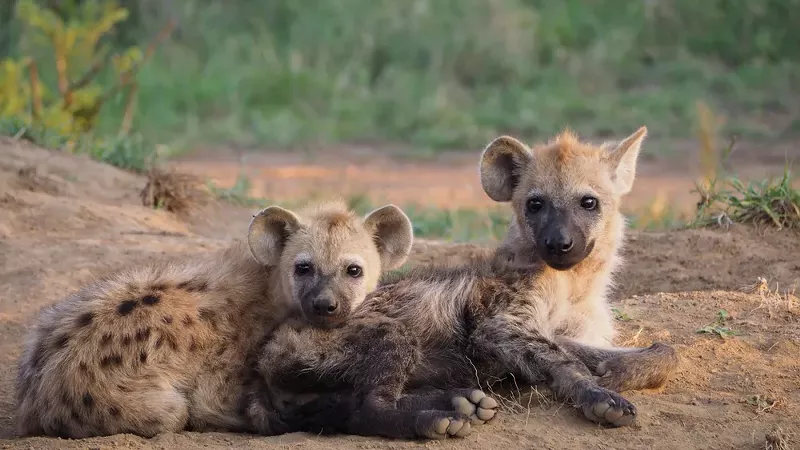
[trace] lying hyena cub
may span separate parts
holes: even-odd
[[[512,137],[501,137],[492,142],[482,154],[481,177],[483,188],[494,201],[511,201],[516,218],[507,242],[494,257],[477,264],[446,268],[419,267],[374,290],[344,325],[332,330],[280,328],[261,354],[263,364],[258,368],[272,391],[306,389],[315,380],[319,388],[332,390],[327,403],[306,404],[300,410],[328,412],[305,418],[307,428],[321,427],[347,433],[398,437],[427,437],[419,428],[419,420],[448,402],[440,395],[419,394],[396,403],[401,390],[429,386],[437,388],[470,387],[511,374],[526,383],[547,382],[559,398],[572,400],[590,421],[619,427],[633,423],[637,409],[615,391],[662,385],[678,363],[674,349],[659,343],[648,348],[620,349],[609,346],[614,328],[605,298],[612,271],[616,266],[625,223],[619,209],[621,197],[632,189],[638,152],[647,130],[642,128],[616,146],[592,146],[567,133],[533,151]],[[347,410],[347,394],[340,397],[336,390],[364,398],[344,419],[334,416]],[[480,400],[472,409],[482,414]]]
[[[245,360],[265,333],[282,321],[297,317],[318,327],[341,323],[377,284],[382,269],[394,269],[405,261],[413,240],[411,224],[403,211],[391,205],[378,209],[361,220],[339,203],[318,205],[299,215],[273,205],[253,217],[249,233],[249,250],[240,243],[211,258],[180,264],[164,264],[126,271],[92,285],[41,312],[22,354],[16,386],[17,425],[20,435],[43,434],[74,438],[125,433],[147,436],[190,429],[251,430],[243,411],[242,387],[249,373]],[[311,260],[317,267],[313,283],[297,283],[297,276],[311,270]]]

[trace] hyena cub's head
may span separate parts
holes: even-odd
[[[413,241],[412,225],[407,216],[396,206],[388,205],[371,212],[362,219],[340,202],[333,202],[313,206],[303,213],[297,214],[277,206],[268,207],[254,216],[249,227],[248,242],[252,253],[259,262],[278,271],[283,297],[300,311],[311,324],[322,327],[335,325],[346,319],[352,310],[362,302],[370,291],[375,290],[382,271],[396,269],[403,264],[409,255]]]
[[[637,159],[641,144],[647,133],[645,126],[619,143],[596,146],[579,140],[567,130],[550,142],[531,149],[520,141],[508,136],[499,137],[490,143],[483,152],[480,165],[481,182],[485,192],[495,201],[512,203],[519,239],[533,247],[538,257],[551,267],[560,270],[568,270],[587,258],[597,246],[605,244],[606,249],[611,241],[618,239],[618,231],[624,222],[619,211],[620,198],[631,190],[634,179]]]

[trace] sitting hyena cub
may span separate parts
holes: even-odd
[[[246,361],[264,334],[281,322],[295,318],[315,326],[331,326],[343,322],[377,284],[382,271],[399,267],[409,254],[413,239],[411,223],[401,210],[391,205],[375,210],[362,220],[338,202],[316,206],[299,215],[273,205],[254,216],[249,231],[249,249],[239,243],[214,257],[182,264],[164,264],[126,271],[87,287],[43,311],[33,327],[22,356],[16,384],[16,417],[20,435],[50,435],[73,438],[124,433],[148,436],[187,429],[251,430],[244,413],[242,388],[249,373]]]
[[[644,127],[615,146],[592,146],[567,133],[533,150],[511,137],[501,137],[492,142],[482,154],[481,179],[485,192],[496,201],[512,203],[515,218],[509,237],[493,258],[460,267],[422,267],[400,275],[375,290],[342,326],[332,330],[279,328],[261,354],[263,364],[257,368],[271,392],[305,390],[315,381],[319,390],[333,393],[297,408],[313,414],[305,416],[306,428],[391,437],[427,437],[419,422],[428,420],[433,411],[447,407],[448,399],[439,394],[416,393],[408,398],[400,396],[403,389],[436,388],[471,388],[512,374],[519,383],[547,382],[559,399],[573,401],[589,420],[619,427],[633,423],[637,409],[616,391],[654,387],[663,384],[679,363],[674,349],[661,343],[647,348],[624,349],[611,347],[614,328],[605,295],[626,227],[619,209],[621,197],[632,189],[638,152],[647,131]],[[482,414],[480,399],[471,408]]]

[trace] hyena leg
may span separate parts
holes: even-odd
[[[409,391],[397,400],[397,409],[412,411],[436,410],[447,411],[454,411],[469,417],[472,425],[480,425],[491,421],[496,415],[499,403],[479,389],[465,388],[448,390],[432,389]]]
[[[417,410],[407,412],[396,407],[410,373],[419,360],[417,339],[398,323],[381,318],[353,317],[343,326],[334,330],[323,330],[311,328],[293,329],[287,326],[276,332],[262,350],[257,369],[271,392],[289,392],[301,395],[308,392],[340,391],[345,397],[322,394],[319,399],[297,407],[305,411],[306,425],[298,425],[289,421],[290,426],[327,426],[349,434],[398,438],[426,438],[465,437],[470,431],[470,421],[468,417],[455,411]],[[290,404],[288,412],[281,412],[281,416],[298,416]],[[344,413],[348,417],[344,422],[339,416]],[[255,423],[257,429],[269,428]],[[308,413],[313,407],[319,410]],[[251,414],[251,419],[259,419]]]
[[[526,326],[525,318],[508,315],[488,319],[479,325],[472,335],[473,351],[479,359],[501,366],[503,370],[521,375],[526,381],[532,384],[543,380],[547,382],[558,398],[572,401],[584,414],[590,420],[599,424],[615,426],[626,426],[632,424],[636,415],[636,407],[620,395],[599,385],[585,364],[552,341],[543,336],[534,329]]]
[[[565,338],[558,338],[557,343],[584,363],[594,375],[599,376],[598,383],[604,387],[620,393],[629,390],[648,389],[657,388],[664,385],[669,377],[677,368],[679,364],[679,356],[673,347],[660,343],[655,343],[646,348],[599,348],[590,346]]]

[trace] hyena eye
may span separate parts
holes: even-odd
[[[311,264],[307,263],[299,263],[295,264],[295,274],[299,276],[307,275],[307,274],[311,272],[312,268]]]
[[[598,201],[596,198],[590,196],[586,196],[581,199],[581,207],[587,210],[593,210],[597,207]]]
[[[527,200],[526,205],[527,208],[529,212],[535,213],[539,211],[543,208],[544,203],[541,199],[537,198],[532,198]]]
[[[361,267],[353,264],[354,265],[349,265],[346,270],[348,275],[354,278],[358,278],[362,275],[363,271]]]

